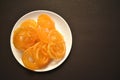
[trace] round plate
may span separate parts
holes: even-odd
[[[72,46],[72,36],[71,31],[68,24],[67,23],[62,17],[55,13],[50,11],[42,10],[36,10],[38,11],[33,11],[26,14],[17,21],[12,30],[10,38],[10,42],[12,51],[14,56],[19,63],[24,67],[25,67],[22,61],[21,56],[22,58],[22,53],[14,47],[13,40],[13,34],[15,29],[18,28],[21,23],[27,19],[32,19],[37,20],[37,19],[39,15],[44,13],[48,15],[52,18],[55,23],[55,26],[58,31],[63,35],[65,41],[66,49],[65,57],[61,60],[59,61],[53,61],[46,67],[42,69],[36,70],[33,71],[38,72],[43,72],[51,70],[57,68],[59,66],[65,61],[69,54]]]

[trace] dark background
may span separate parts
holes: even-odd
[[[0,0],[0,79],[9,80],[120,80],[120,27],[120,1],[118,0]],[[12,53],[10,46],[10,35],[13,27],[17,20],[25,14],[34,10],[49,10],[55,12],[63,17],[68,23],[71,29],[73,38],[73,44],[72,49],[70,55],[66,61],[61,66],[54,70],[48,72],[42,73],[37,73],[30,71],[27,70],[20,65],[15,59]]]

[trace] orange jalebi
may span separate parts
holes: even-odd
[[[63,58],[65,54],[66,48],[65,47],[65,43],[63,42],[51,42],[50,44],[49,42],[48,49],[48,54],[51,58],[51,59],[55,60],[59,60]]]
[[[38,16],[37,22],[34,20],[30,19],[23,22],[20,26],[20,27],[15,30],[13,38],[13,42],[16,48],[22,51],[23,51],[22,58],[23,63],[27,69],[34,70],[43,68],[47,66],[51,61],[52,60],[60,60],[65,56],[66,48],[65,44],[64,39],[61,33],[57,31],[56,27],[55,29],[55,24],[53,20],[46,14],[42,14]]]
[[[38,16],[37,22],[38,26],[45,28],[51,29],[55,29],[55,24],[51,18],[46,14],[40,14],[42,15]]]
[[[30,69],[31,70],[39,69],[39,67],[34,57],[33,58],[33,53],[36,53],[33,51],[36,51],[32,48],[34,47],[31,47],[27,49],[27,51],[26,49],[22,55],[22,60],[26,68]]]
[[[23,51],[32,46],[38,41],[38,36],[35,28],[36,28],[37,25],[35,21],[33,20],[28,20],[24,21],[20,27],[15,30],[13,37],[13,42],[16,48]]]
[[[50,62],[50,58],[47,54],[46,49],[46,47],[47,49],[46,44],[39,42],[35,44],[35,45],[31,47],[26,50],[25,51],[22,56],[22,60],[24,64],[27,68],[32,70],[39,69],[44,67]]]

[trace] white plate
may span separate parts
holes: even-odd
[[[33,11],[26,14],[17,21],[12,30],[10,38],[10,42],[12,51],[14,56],[19,63],[24,67],[25,67],[21,59],[21,55],[22,53],[14,47],[13,40],[13,33],[16,28],[18,28],[21,23],[22,22],[27,19],[32,19],[37,20],[37,18],[40,14],[44,13],[47,14],[54,20],[56,29],[63,35],[65,41],[66,47],[66,51],[65,56],[62,60],[58,62],[54,62],[54,61],[50,63],[47,67],[43,68],[44,69],[35,70],[35,72],[43,72],[51,70],[57,68],[59,66],[65,61],[69,54],[72,46],[72,36],[71,31],[68,24],[67,23],[62,17],[55,13],[50,11],[42,10],[36,10],[38,11]]]

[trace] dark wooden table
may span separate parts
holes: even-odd
[[[9,80],[120,80],[120,74],[119,76],[120,70],[120,18],[120,9],[119,0],[0,0],[0,79]],[[73,37],[73,44],[72,49],[70,55],[64,64],[54,70],[48,72],[42,73],[37,73],[30,71],[27,70],[20,65],[15,59],[12,53],[10,46],[10,37],[11,31],[13,27],[17,20],[25,14],[29,12],[36,10],[49,10],[57,13],[63,17],[68,23],[71,29]]]

